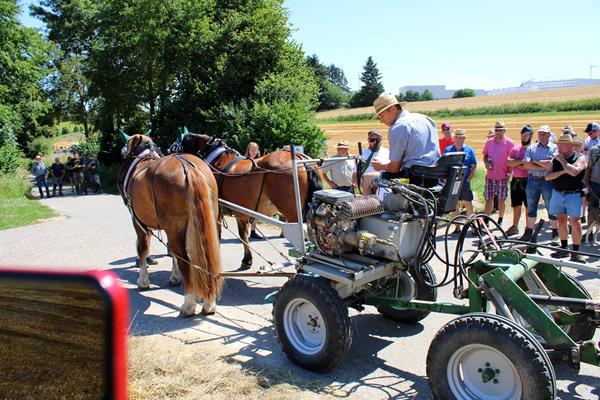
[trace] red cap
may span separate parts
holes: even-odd
[[[442,122],[441,129],[444,130],[451,129],[452,127],[450,123],[444,122],[443,124]]]

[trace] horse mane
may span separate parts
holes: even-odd
[[[199,143],[203,141],[207,144],[211,141],[212,137],[204,134],[200,134],[189,132],[183,137],[181,146],[182,146],[182,153],[194,154],[200,150]]]

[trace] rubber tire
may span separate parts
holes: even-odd
[[[453,393],[448,382],[447,372],[449,360],[454,353],[467,345],[480,344],[491,347],[505,355],[512,362],[519,374],[523,391],[521,399],[526,400],[543,400],[556,398],[556,378],[553,366],[547,354],[541,344],[525,329],[505,317],[486,313],[474,313],[464,315],[449,322],[438,331],[431,344],[428,352],[426,370],[435,399],[451,400],[450,399],[464,400]]]
[[[324,372],[332,369],[340,363],[350,347],[352,342],[352,330],[347,307],[334,289],[323,279],[305,275],[298,275],[287,281],[277,294],[273,308],[273,315],[275,330],[283,351],[292,362],[308,370]],[[290,340],[285,328],[284,317],[286,306],[297,299],[303,299],[315,306],[322,316],[326,330],[326,336],[324,346],[315,354],[306,354],[296,348]]]
[[[435,286],[436,282],[435,274],[429,264],[422,264],[420,267],[420,275],[409,269],[409,273],[415,284],[415,291],[416,291],[414,299],[419,300],[432,301],[436,301],[437,297],[437,288],[430,287],[427,283]],[[420,321],[429,315],[430,311],[400,309],[384,306],[378,306],[377,311],[387,318],[388,318],[398,322],[409,324],[414,324]],[[424,282],[421,277],[426,280]]]
[[[596,327],[588,322],[579,322],[579,323],[572,325],[568,333],[569,337],[575,342],[579,342],[593,339],[596,331]],[[584,293],[587,299],[592,299],[591,295],[587,289],[575,278],[568,274],[563,272],[563,275],[568,279]],[[526,285],[522,284],[520,280],[520,285],[525,291],[527,293]],[[548,286],[548,290],[555,292],[552,287]],[[546,281],[544,284],[548,285]]]

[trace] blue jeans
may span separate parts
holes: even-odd
[[[47,182],[47,180],[45,176],[40,175],[35,177],[36,182],[36,186],[38,187],[40,193],[40,197],[43,197],[43,187],[45,187],[47,196],[49,196],[49,188]]]
[[[581,218],[582,214],[583,201],[582,200],[581,192],[571,193],[565,193],[554,190],[552,196],[550,204],[550,210],[553,214],[558,215],[566,214],[568,217],[575,218]]]
[[[557,219],[555,215],[550,214],[550,202],[553,189],[550,181],[534,179],[529,175],[526,189],[527,203],[528,213],[527,211],[527,216],[531,218],[537,218],[537,214],[540,197],[543,197],[545,206],[548,212],[550,220],[555,220]]]

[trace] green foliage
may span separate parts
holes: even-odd
[[[350,97],[349,90],[346,77],[341,69],[332,64],[327,67],[319,62],[317,55],[307,56],[306,61],[308,65],[313,71],[319,87],[319,91],[317,111],[322,110],[339,108],[345,106]]]
[[[421,95],[421,101],[428,101],[433,100],[433,94],[427,88]]]
[[[28,199],[31,188],[28,178],[28,172],[23,169],[18,169],[9,173],[0,173],[0,215],[3,215],[0,219],[0,229],[6,229],[31,224],[41,219],[50,218],[56,214],[49,208],[37,201]]]
[[[23,155],[16,143],[12,144],[7,144],[0,146],[0,173],[11,174],[15,172],[20,165],[21,167],[21,162]]]
[[[404,96],[403,100],[409,102],[416,102],[421,100],[421,96],[419,92],[410,90],[408,90],[404,95]]]
[[[47,155],[50,151],[51,146],[49,138],[38,137],[40,138],[36,138],[29,144],[27,156],[31,158],[38,154],[42,156]]]
[[[373,60],[371,56],[369,56],[363,68],[363,70],[360,81],[364,83],[359,92],[355,93],[350,102],[350,107],[357,107],[370,106],[377,97],[384,91],[384,87],[381,82],[382,76],[379,71],[376,64]]]
[[[50,46],[35,29],[25,28],[18,22],[17,15],[20,10],[16,0],[0,0],[0,125],[9,124],[13,130],[18,142],[23,145],[39,134],[40,121],[49,110],[50,104],[46,102],[40,83],[48,71],[46,64],[49,58]]]
[[[63,127],[61,130],[61,135],[68,135],[70,132],[68,127]]]
[[[90,155],[95,154],[97,155],[100,152],[101,134],[93,134],[93,135],[86,137],[78,144],[78,148],[82,153]]]
[[[471,97],[475,97],[476,95],[475,91],[472,89],[467,88],[463,89],[460,89],[454,92],[452,98],[458,98]]]

